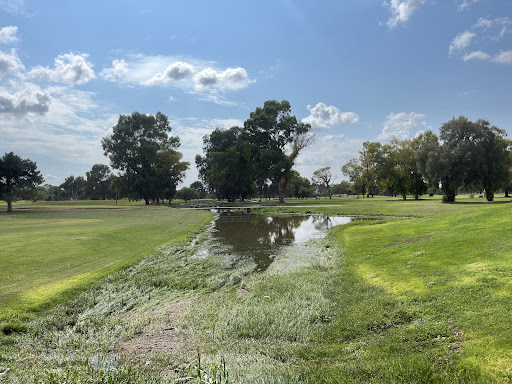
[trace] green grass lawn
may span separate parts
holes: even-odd
[[[456,204],[442,204],[439,197],[414,201],[379,197],[368,199],[343,198],[314,200],[291,200],[267,211],[334,214],[377,215],[379,219],[332,228],[327,238],[284,252],[265,273],[251,274],[249,270],[222,271],[223,261],[191,257],[196,246],[167,247],[129,268],[121,270],[29,322],[26,333],[0,338],[0,369],[12,368],[6,380],[24,377],[29,382],[105,382],[130,383],[171,382],[188,374],[187,366],[200,350],[205,368],[223,358],[231,377],[245,383],[512,383],[512,237],[510,233],[512,206],[507,198],[489,204],[482,199],[459,196]],[[4,298],[12,310],[22,297],[34,306],[43,302],[36,296],[49,285],[88,273],[103,273],[138,257],[168,240],[185,238],[212,217],[199,212],[158,207],[73,207],[20,205],[14,215],[0,214],[0,274],[4,275],[4,250],[18,247],[28,266],[35,265],[30,255],[51,242],[54,251],[45,253],[52,265],[38,267],[32,279],[42,281]],[[121,367],[94,366],[89,357],[100,351],[107,358],[118,353],[121,342],[144,336],[157,339],[176,329],[170,341],[176,344],[164,353],[141,354],[122,362]],[[65,250],[75,257],[66,258],[67,270],[77,269],[75,275],[57,277],[45,282],[64,262],[57,250]],[[2,285],[26,284],[19,271],[11,267],[9,284],[0,279]],[[29,252],[20,246],[24,230],[36,244]],[[106,242],[101,248],[85,245],[93,239]],[[173,313],[162,312],[161,305],[180,310]],[[293,258],[300,254],[301,264],[293,268]],[[94,253],[103,248],[107,249],[103,259]],[[116,250],[127,258],[115,259]]]
[[[139,260],[149,252],[164,244],[182,242],[200,230],[202,224],[213,216],[204,212],[177,210],[166,207],[148,207],[139,205],[121,205],[115,206],[115,202],[65,202],[50,204],[17,204],[12,215],[0,211],[0,321],[14,315],[24,317],[28,312],[58,299],[66,292],[92,281],[129,263]]]

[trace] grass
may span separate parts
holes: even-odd
[[[28,317],[32,311],[59,301],[63,297],[74,294],[74,290],[140,259],[149,252],[166,243],[185,241],[195,234],[212,218],[211,214],[195,211],[174,210],[166,207],[116,206],[111,202],[100,205],[95,202],[78,204],[34,205],[22,204],[15,208],[12,214],[0,212],[0,322],[7,319]]]
[[[145,257],[142,261],[110,274],[31,321],[21,330],[16,323],[6,324],[13,329],[0,338],[0,370],[12,368],[5,380],[12,382],[171,383],[177,380],[197,382],[204,376],[222,372],[222,379],[245,383],[512,383],[512,266],[512,238],[508,235],[512,206],[504,199],[491,204],[463,197],[455,204],[441,204],[439,199],[408,201],[384,198],[289,201],[277,209],[282,213],[311,211],[318,213],[374,214],[382,218],[333,228],[327,238],[291,247],[275,261],[265,273],[251,274],[246,271],[224,271],[219,259],[193,257],[197,244],[173,243]],[[123,341],[159,333],[173,327],[185,347],[170,349],[163,353],[139,353],[135,356],[123,356],[119,349]],[[176,301],[183,303],[172,319],[158,308]],[[197,357],[197,349],[201,351],[202,367],[189,364]],[[290,269],[297,255],[307,262]]]

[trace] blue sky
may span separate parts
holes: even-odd
[[[202,137],[214,129],[240,125],[254,109],[270,99],[291,101],[293,115],[313,125],[317,142],[301,154],[296,167],[303,176],[309,177],[319,167],[330,166],[338,181],[343,178],[339,167],[357,154],[364,140],[388,142],[392,137],[411,138],[423,130],[438,128],[453,117],[464,115],[473,120],[483,118],[512,134],[512,0],[408,0],[294,1],[290,0],[226,1],[91,1],[87,2],[0,0],[0,155],[11,151],[36,161],[48,184],[58,185],[69,175],[82,176],[96,163],[109,164],[101,149],[100,139],[108,134],[120,114],[162,112],[169,117],[174,134],[180,135],[184,158],[192,164],[184,184],[197,180],[194,157],[201,153]]]

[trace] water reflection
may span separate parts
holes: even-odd
[[[274,217],[227,211],[220,213],[213,230],[212,239],[208,252],[226,256],[233,268],[244,262],[251,261],[255,262],[259,270],[263,271],[269,266],[282,247],[296,243],[304,242],[313,238],[321,237],[333,226],[349,223],[353,219],[349,217],[305,216],[286,216]]]

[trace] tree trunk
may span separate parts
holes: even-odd
[[[491,191],[486,189],[485,192],[486,197],[487,201],[491,202],[492,201],[494,200],[494,192]]]
[[[403,194],[402,197],[404,201],[408,198],[407,197],[406,194]]]
[[[7,203],[7,212],[12,212],[12,201],[8,200]]]
[[[414,196],[415,201],[416,200],[419,200],[419,194],[416,193]]]

